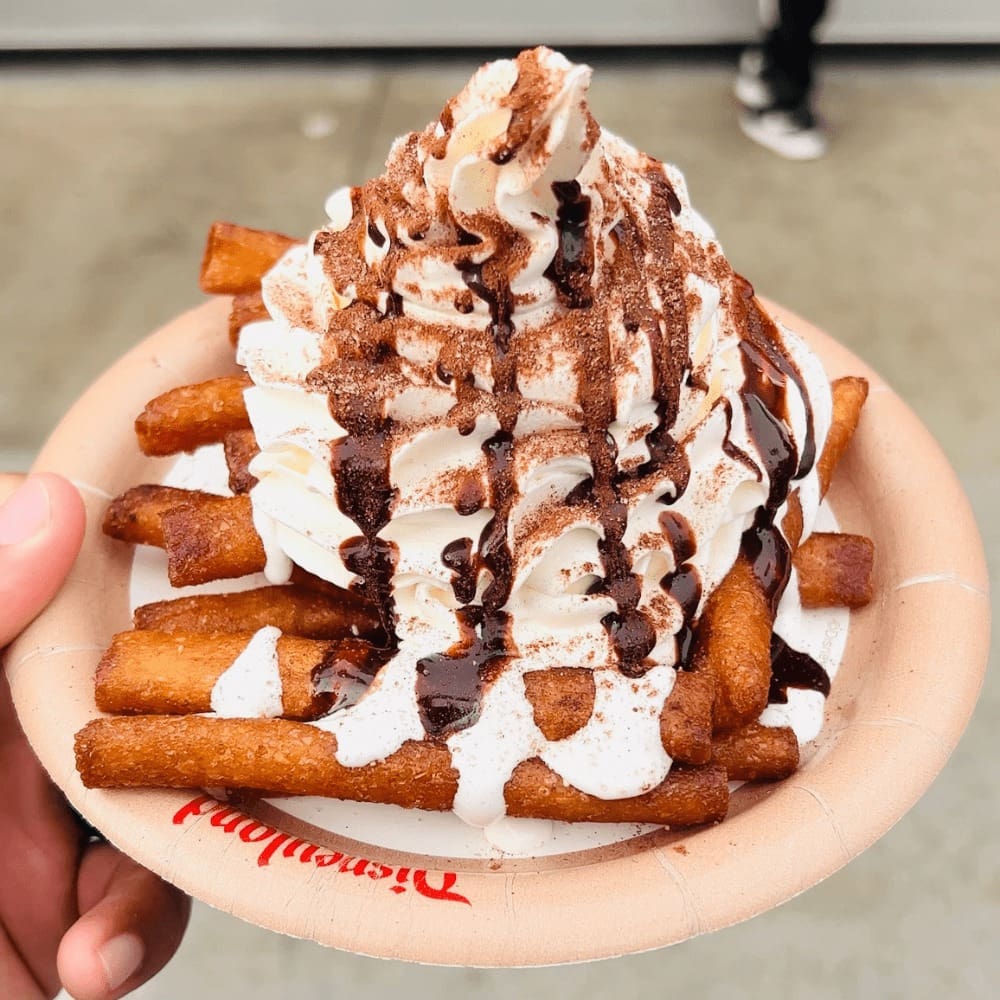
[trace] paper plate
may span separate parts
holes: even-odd
[[[820,352],[831,378],[856,373],[870,378],[871,393],[856,436],[835,478],[830,500],[842,529],[870,535],[876,543],[876,600],[852,618],[846,652],[827,704],[824,731],[804,752],[800,771],[781,783],[740,788],[724,824],[690,831],[648,833],[621,843],[537,859],[444,861],[440,856],[380,847],[331,833],[265,803],[238,807],[194,791],[107,791],[83,789],[74,767],[73,735],[97,713],[93,695],[93,670],[112,634],[130,626],[128,598],[132,550],[101,535],[100,525],[108,499],[132,485],[162,478],[170,460],[144,458],[136,447],[131,423],[148,399],[170,387],[235,371],[226,333],[226,303],[218,300],[186,313],[136,347],[95,383],[62,421],[39,456],[35,469],[61,472],[79,485],[88,509],[85,546],[62,592],[8,652],[7,670],[23,729],[42,762],[76,808],[118,847],[195,897],[258,925],[362,954],[440,964],[491,966],[541,965],[610,957],[660,947],[749,918],[813,886],[873,843],[910,808],[940,771],[971,716],[988,655],[988,581],[980,540],[966,499],[938,446],[904,403],[863,363],[818,330],[777,306],[772,309]]]

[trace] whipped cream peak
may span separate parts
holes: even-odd
[[[246,402],[262,451],[250,469],[260,481],[250,495],[271,547],[327,580],[358,589],[377,606],[397,652],[382,669],[386,677],[337,721],[345,761],[366,757],[347,736],[378,717],[383,701],[386,731],[370,744],[382,755],[420,732],[454,744],[473,784],[502,778],[479,737],[510,713],[522,735],[507,742],[511,766],[532,753],[551,761],[588,760],[599,793],[614,796],[615,741],[595,725],[580,731],[587,748],[568,755],[539,741],[519,678],[524,670],[578,666],[607,671],[598,690],[653,727],[671,687],[667,672],[686,665],[693,625],[707,598],[741,554],[751,561],[776,607],[788,578],[787,516],[809,532],[820,500],[813,464],[829,427],[831,404],[826,374],[800,341],[767,316],[748,283],[733,272],[705,221],[692,209],[682,175],[598,126],[585,103],[591,70],[540,47],[482,67],[433,123],[394,142],[383,174],[360,187],[340,189],[327,200],[328,224],[284,256],[262,283],[271,320],[245,328],[237,356],[254,381]],[[464,787],[458,799],[485,822],[496,819],[497,789]],[[662,756],[634,767],[626,795],[670,766]],[[652,745],[652,728],[631,742]]]

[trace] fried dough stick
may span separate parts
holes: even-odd
[[[712,763],[699,767],[674,766],[662,783],[651,791],[633,798],[617,800],[604,800],[584,793],[568,785],[538,758],[532,758],[516,767],[504,793],[508,814],[515,817],[548,819],[569,822],[651,823],[677,828],[721,821],[727,812],[729,795],[725,769]]]
[[[224,438],[224,453],[229,474],[228,485],[233,493],[239,495],[248,493],[258,481],[249,471],[249,465],[259,452],[258,444],[253,430],[249,428],[230,432]]]
[[[871,540],[864,536],[844,533],[814,533],[795,551],[793,562],[798,574],[800,600],[804,607],[838,607],[859,608],[869,604],[874,595],[873,572],[874,546]]]
[[[833,412],[831,426],[823,449],[817,462],[817,467],[821,496],[825,496],[829,489],[834,471],[844,454],[857,428],[862,408],[868,396],[869,387],[866,379],[853,376],[838,379],[831,383]]]
[[[712,761],[725,767],[729,780],[777,780],[787,777],[797,769],[799,761],[799,745],[793,730],[787,727],[768,727],[756,722],[717,737],[712,742]]]
[[[336,759],[337,740],[333,735],[306,724],[280,719],[225,719],[196,716],[140,716],[97,719],[76,735],[77,766],[87,787],[216,787],[253,788],[272,793],[326,796],[436,810],[450,809],[458,783],[447,748],[442,744],[409,741],[393,754],[373,764],[355,768],[343,767]]]
[[[200,272],[200,287],[208,294],[237,294],[253,292],[259,289],[262,277],[287,250],[301,241],[276,232],[258,230],[220,221],[212,224],[208,234]]]
[[[749,562],[741,555],[706,603],[696,633],[693,666],[695,671],[707,670],[713,677],[716,688],[712,722],[716,733],[734,731],[754,721],[767,704],[770,673],[770,638],[772,623],[768,602]],[[870,550],[862,542],[821,540],[798,562],[806,595],[804,601],[837,604],[870,599]],[[854,433],[869,388],[866,379],[849,376],[832,382],[833,411],[831,428],[817,464],[821,493],[826,494],[831,477]],[[794,556],[799,549],[802,526],[801,503],[794,493],[782,525]],[[848,558],[851,565],[840,569],[830,561],[840,555]],[[864,564],[866,550],[869,561],[867,573]]]
[[[106,514],[103,527],[106,534],[121,540],[163,547],[168,555],[168,573],[171,584],[177,587],[236,577],[262,571],[266,562],[264,549],[253,523],[251,502],[249,496],[221,497],[213,494],[162,486],[144,485],[130,489],[113,501]]]
[[[102,711],[135,714],[180,714],[210,711],[213,686],[251,641],[253,631],[222,634],[136,630],[117,634],[100,661],[95,679],[97,704]],[[277,646],[284,718],[313,719],[330,710],[350,683],[362,683],[375,672],[384,653],[361,639],[344,639],[335,642],[313,641],[283,634]],[[594,687],[592,671],[582,668],[567,668],[526,673],[525,686],[537,726],[549,740],[563,739],[587,724],[593,711]],[[707,763],[711,756],[711,688],[708,676],[680,673],[661,715],[661,736],[666,752],[680,763]]]
[[[103,527],[105,534],[123,541],[152,545],[166,549],[171,584],[180,586],[239,576],[264,570],[265,554],[253,523],[251,500],[248,496],[224,497],[200,491],[155,485],[141,485],[130,489],[112,501],[105,516]],[[303,589],[323,596],[336,603],[340,602],[369,607],[354,595],[294,566],[291,580]]]
[[[713,729],[717,733],[736,730],[754,721],[766,707],[771,673],[770,640],[772,625],[770,607],[748,561],[741,556],[707,601],[696,631],[692,665],[695,673],[708,672],[714,683]],[[861,606],[871,601],[873,544],[862,536],[820,533],[812,536],[796,550],[794,561],[799,573],[799,590],[804,607]]]
[[[250,424],[243,398],[243,390],[252,384],[248,376],[242,375],[216,378],[204,382],[171,389],[150,401],[134,423],[140,449],[148,456],[163,456],[185,451],[190,452],[203,445],[223,441],[230,432],[249,428]]]
[[[270,319],[271,317],[260,291],[254,291],[239,294],[234,296],[228,320],[228,326],[230,343],[235,347],[238,342],[239,334],[243,327],[250,323]]]
[[[706,671],[695,672],[679,670],[676,676],[674,686],[664,705],[660,720],[661,740],[665,750],[674,760],[690,764],[705,764],[711,759],[712,723],[714,696],[714,677]]]
[[[113,500],[106,511],[102,527],[105,534],[125,542],[163,547],[164,543],[161,516],[165,511],[184,503],[206,503],[219,499],[216,495],[201,491],[151,484],[134,486]]]
[[[770,645],[772,622],[769,604],[748,560],[741,555],[707,601],[696,630],[692,667],[695,672],[707,671],[714,683],[713,728],[715,732],[737,729],[757,719],[767,704],[771,673]]]
[[[532,706],[534,721],[547,740],[555,741],[566,738],[585,726],[591,718],[595,699],[595,684],[592,670],[584,668],[561,668],[526,672],[523,678],[527,697]],[[705,764],[711,758],[712,679],[709,675],[678,671],[673,688],[664,705],[660,721],[660,730],[663,747],[674,760],[688,764]]]
[[[98,664],[95,680],[96,703],[101,712],[178,715],[212,711],[211,698],[216,681],[246,648],[255,633],[249,632],[218,635],[134,631],[118,633]],[[276,641],[283,717],[295,719],[315,719],[327,713],[360,684],[365,685],[379,665],[375,649],[359,638],[328,642],[283,635]]]
[[[194,500],[169,508],[160,515],[164,545],[168,559],[168,577],[173,586],[178,587],[237,577],[263,571],[266,563],[265,550],[253,524],[251,500],[248,495]]]
[[[440,811],[452,809],[458,776],[445,745],[430,741],[407,741],[399,750],[377,762],[358,767],[345,767],[336,761],[337,737],[316,727],[280,719],[252,720],[200,717],[141,716],[92,720],[76,737],[76,764],[86,787],[254,788],[270,794],[314,795]],[[674,768],[661,784],[646,794],[622,800],[601,800],[570,787],[536,757],[517,766],[504,790],[510,816],[601,822],[644,822],[680,827],[722,820],[729,805],[725,768],[712,764],[699,768]]]
[[[380,627],[378,616],[374,609],[352,592],[338,589],[335,597],[295,584],[286,586],[272,586],[225,594],[197,595],[156,602],[138,607],[133,614],[134,628],[166,632],[233,633],[256,630],[266,625],[274,625],[287,635],[324,640],[377,635]]]
[[[532,707],[535,724],[547,740],[556,741],[567,738],[586,725],[592,715],[596,692],[592,670],[585,668],[558,668],[560,669],[528,671],[523,678],[526,696]]]
[[[855,432],[868,391],[867,379],[852,376],[839,379],[830,384],[833,408],[830,431],[816,465],[821,497],[826,496],[835,470]],[[788,509],[781,523],[782,531],[793,553],[799,544],[803,528],[803,518],[798,488],[789,492]]]
[[[798,488],[794,488],[789,494],[786,513],[782,519],[780,529],[793,553],[800,542],[804,527],[803,513]]]

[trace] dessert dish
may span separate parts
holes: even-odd
[[[730,782],[786,778],[799,764],[799,738],[768,706],[787,701],[789,688],[829,693],[828,674],[774,627],[795,605],[859,607],[871,600],[873,547],[867,537],[814,530],[821,503],[856,427],[868,389],[864,378],[830,380],[802,339],[770,316],[747,281],[733,272],[704,220],[692,209],[682,176],[597,126],[585,103],[589,71],[544,48],[484,66],[434,123],[395,142],[383,176],[330,196],[327,223],[306,242],[225,224],[213,226],[201,272],[204,290],[233,297],[229,328],[244,372],[170,390],[150,402],[135,424],[143,453],[164,455],[222,443],[232,496],[148,484],[121,493],[108,508],[104,530],[114,538],[164,547],[171,582],[179,587],[264,572],[269,586],[240,594],[186,596],[137,609],[134,630],[116,636],[97,667],[96,706],[114,717],[93,720],[77,736],[77,766],[87,787],[241,788],[447,810],[482,828],[509,816],[682,827],[720,821],[728,808]]]

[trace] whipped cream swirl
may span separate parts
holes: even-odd
[[[245,399],[261,452],[252,465],[254,518],[268,552],[268,575],[285,580],[292,562],[336,584],[359,590],[378,606],[395,650],[358,703],[316,722],[337,734],[340,762],[358,766],[391,753],[408,739],[445,739],[460,777],[456,813],[482,826],[503,815],[503,785],[518,762],[538,755],[572,785],[607,799],[642,794],[662,781],[672,764],[659,742],[658,716],[689,651],[691,629],[706,599],[742,552],[759,562],[788,552],[781,531],[790,507],[808,534],[820,500],[813,464],[831,423],[830,387],[820,364],[799,339],[765,315],[748,284],[731,270],[705,221],[692,209],[682,175],[599,128],[585,103],[590,71],[545,48],[484,66],[431,126],[394,142],[383,176],[329,197],[328,224],[283,258],[263,280],[263,296],[272,320],[244,328],[237,355],[254,382]],[[591,722],[568,739],[549,742],[535,726],[522,675],[567,666],[592,668],[597,696]],[[770,587],[775,605],[788,574]]]

